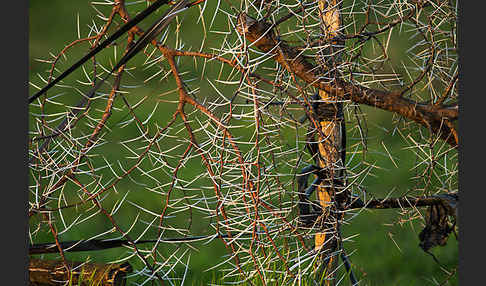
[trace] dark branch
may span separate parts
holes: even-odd
[[[29,103],[32,103],[35,99],[39,97],[60,81],[70,74],[78,68],[88,60],[98,53],[133,27],[141,21],[151,14],[158,8],[163,5],[168,3],[168,0],[159,0],[140,13],[130,21],[128,22],[94,49],[87,54],[64,72],[35,94],[29,98]],[[114,68],[112,72],[117,69]]]
[[[164,242],[169,243],[184,243],[204,240],[216,237],[221,238],[230,238],[232,234],[215,234],[213,235],[190,236],[186,237],[164,238],[157,240],[139,240],[132,243],[130,241],[121,239],[103,240],[96,239],[83,241],[84,240],[80,240],[60,242],[60,245],[64,252],[74,252],[93,251],[97,251],[126,246],[132,246],[132,244],[140,244]],[[36,254],[58,253],[59,251],[55,243],[42,243],[38,244],[34,244],[29,247],[29,255]],[[252,235],[252,233],[246,233],[242,235]]]
[[[409,197],[392,198],[384,199],[376,199],[370,200],[366,202],[359,200],[354,201],[349,207],[349,209],[358,209],[362,208],[373,209],[382,209],[401,208],[420,207],[436,205],[443,204],[450,204],[450,201],[459,202],[459,197],[457,193],[453,193],[449,194],[436,195],[428,197],[419,198]]]

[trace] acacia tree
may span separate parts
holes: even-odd
[[[31,80],[29,150],[30,192],[29,211],[31,254],[60,259],[56,267],[71,275],[77,270],[69,262],[70,255],[120,247],[107,260],[133,272],[133,283],[183,284],[197,249],[225,247],[227,255],[210,266],[222,272],[216,283],[236,281],[253,285],[299,285],[361,283],[366,265],[353,264],[352,245],[343,233],[366,209],[375,209],[372,214],[380,217],[380,209],[394,209],[396,222],[422,228],[416,242],[426,253],[435,246],[444,245],[456,226],[458,159],[458,116],[457,1],[425,0],[342,1],[332,0],[300,1],[245,0],[239,1],[105,1],[91,3],[96,15],[84,30],[78,22],[77,39],[41,61],[48,69]],[[388,172],[405,172],[410,185],[394,184],[393,194],[368,188],[368,182],[379,175],[387,160],[397,168]],[[393,150],[369,134],[383,128],[389,140],[400,141]],[[432,255],[443,275],[437,285],[456,277],[456,270],[445,267]],[[386,110],[386,123],[373,115]],[[77,59],[74,51],[84,53]],[[34,260],[45,267],[47,262]]]

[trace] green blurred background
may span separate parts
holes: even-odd
[[[431,257],[420,249],[418,235],[424,226],[416,220],[411,223],[398,223],[402,217],[398,216],[396,210],[364,210],[347,225],[343,227],[344,237],[355,236],[344,244],[348,252],[352,254],[351,259],[357,276],[364,280],[359,285],[437,285],[447,277]],[[363,106],[362,110],[366,113],[369,131],[368,150],[366,161],[380,167],[373,170],[373,175],[367,177],[362,187],[372,191],[376,197],[399,196],[415,187],[416,182],[410,179],[416,171],[412,169],[417,159],[402,138],[393,131],[394,126],[391,113]],[[64,46],[77,38],[77,17],[79,17],[80,27],[84,34],[95,13],[89,1],[31,0],[29,18],[29,73],[31,81],[37,85],[43,85],[38,81],[37,73],[45,74],[46,65],[35,60],[48,57],[49,53],[58,53]],[[221,243],[213,243],[206,246],[201,246],[199,251],[191,255],[191,264],[186,281],[191,281],[192,285],[206,285],[220,274],[213,271],[203,271],[214,264],[216,258],[227,253]],[[431,250],[448,270],[457,266],[458,249],[456,238],[452,235],[445,247],[438,247]],[[95,261],[111,261],[119,255],[118,249],[94,253],[68,254],[71,260],[84,260],[89,256]],[[200,35],[197,29],[183,26],[185,39],[189,45],[197,45]],[[60,69],[65,68],[75,59],[80,58],[86,50],[86,46],[82,49],[75,49],[69,53],[69,61],[60,64]],[[157,81],[151,81],[140,90],[150,94],[157,90]],[[66,79],[72,82],[83,76],[81,70]],[[389,150],[393,150],[394,163],[390,160],[384,147]],[[147,206],[161,207],[147,197]],[[76,234],[67,234],[64,239],[77,239]],[[197,8],[192,8],[190,16],[197,17]],[[448,285],[457,285],[457,277],[450,280]],[[39,238],[50,241],[49,233]],[[100,225],[109,226],[106,221],[99,220]],[[403,50],[398,49],[391,52],[399,55]],[[111,120],[116,121],[122,118],[115,115]],[[83,229],[79,229],[77,234],[82,237]],[[169,115],[160,115],[162,120]],[[214,3],[210,3],[207,7],[214,7]],[[148,21],[142,25],[147,27]],[[402,59],[398,56],[397,63]],[[31,94],[35,91],[31,88]]]

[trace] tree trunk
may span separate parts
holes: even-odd
[[[314,249],[319,252],[318,269],[318,274],[322,285],[335,285],[335,272],[341,246],[340,222],[343,216],[342,210],[346,203],[348,197],[343,191],[345,179],[345,124],[342,104],[337,96],[319,89],[319,99],[324,102],[317,104],[318,108],[314,111],[320,130],[318,134],[318,150],[317,163],[322,169],[321,175],[324,179],[316,190],[318,199],[323,211],[323,215],[319,218],[316,226],[320,229],[315,235],[315,244]],[[319,0],[318,4],[321,20],[321,33],[325,36],[321,37],[321,49],[317,56],[322,72],[322,76],[328,78],[331,84],[338,79],[339,74],[336,68],[339,64],[341,56],[340,50],[344,44],[342,41],[329,41],[338,35],[341,26],[340,5],[337,0]]]
[[[101,264],[81,262],[67,262],[70,271],[67,271],[66,267],[62,260],[49,260],[30,258],[29,265],[29,285],[33,286],[60,285],[66,285],[66,282],[71,280],[71,285],[93,285],[116,286],[120,286],[125,285],[125,275],[132,271],[131,265],[127,263],[115,264]]]

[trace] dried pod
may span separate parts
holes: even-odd
[[[434,205],[428,207],[426,215],[426,225],[419,235],[420,242],[419,246],[426,252],[430,249],[436,246],[445,246],[450,233],[453,231],[456,224],[458,203],[458,194],[443,194],[434,196],[434,197],[443,198],[442,203]],[[450,221],[450,217],[453,217],[453,222]]]

